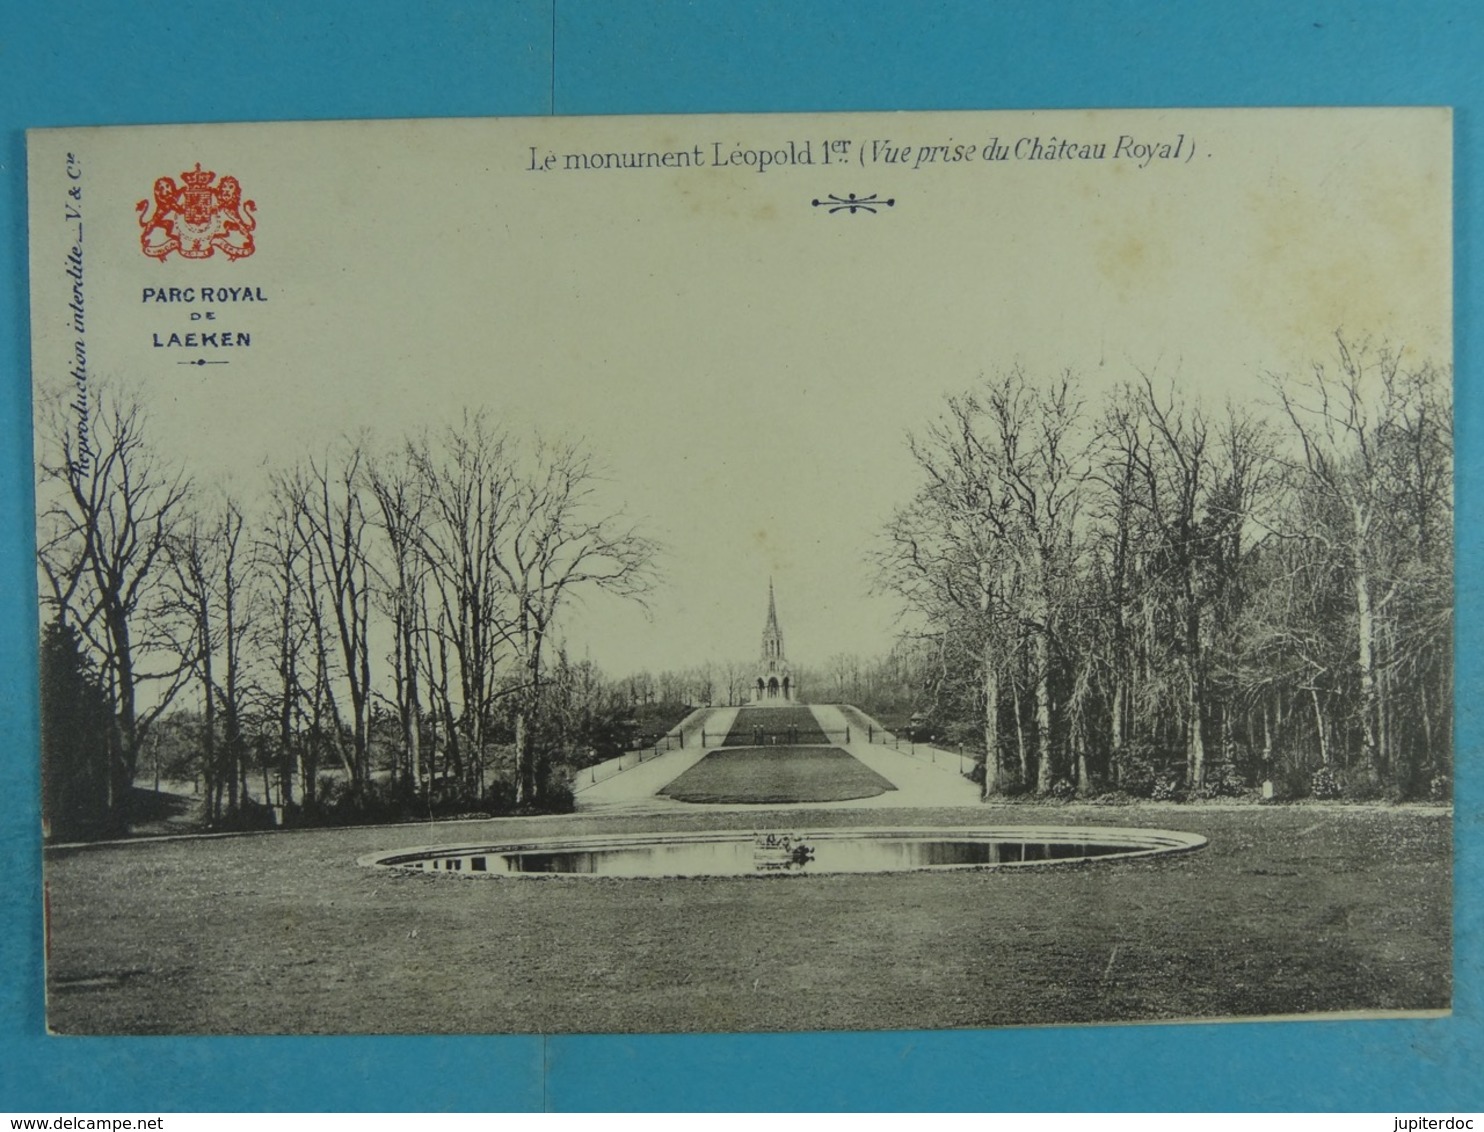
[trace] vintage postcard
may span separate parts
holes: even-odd
[[[1368,108],[322,122],[34,131],[29,151],[48,1024],[59,1034],[533,1033],[897,1029],[1448,1012],[1451,1001],[1453,498],[1450,112]]]

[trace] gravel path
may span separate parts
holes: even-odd
[[[703,728],[709,735],[723,735],[731,728],[738,708],[712,708],[693,712],[680,726],[685,746],[667,752],[593,784],[584,785],[580,774],[576,786],[576,803],[578,811],[626,811],[645,808],[646,803],[653,802],[656,808],[680,804],[656,797],[657,792],[704,757],[708,750],[700,743]],[[596,769],[598,777],[602,777],[606,764],[600,764]]]

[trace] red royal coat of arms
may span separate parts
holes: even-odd
[[[140,241],[143,253],[162,262],[173,252],[187,259],[206,259],[219,250],[233,261],[252,255],[255,249],[253,237],[255,201],[242,199],[241,185],[235,177],[223,176],[214,186],[215,172],[202,170],[198,161],[193,171],[181,172],[182,187],[170,176],[159,177],[154,184],[153,211],[150,201],[141,200],[136,206],[142,231]]]

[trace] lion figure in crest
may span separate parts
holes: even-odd
[[[154,184],[153,209],[150,201],[142,200],[136,205],[141,230],[140,241],[142,253],[163,263],[172,252],[186,259],[206,259],[220,250],[231,262],[254,253],[255,201],[243,199],[240,182],[234,176],[223,176],[214,187],[215,172],[203,171],[198,161],[194,170],[181,173],[182,186],[169,176],[159,177]]]

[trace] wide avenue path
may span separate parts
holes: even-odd
[[[755,747],[772,758],[782,753],[767,748],[796,746],[804,751],[824,745],[847,754],[893,787],[867,797],[796,803],[814,808],[930,808],[977,805],[980,789],[960,774],[958,756],[919,744],[912,753],[869,743],[868,735],[833,705],[782,706],[700,709],[684,723],[685,745],[591,785],[577,784],[577,809],[584,812],[696,811],[711,808],[751,808],[743,803],[686,802],[664,796],[661,792],[712,752]],[[790,804],[772,799],[763,804],[776,808]]]
[[[708,750],[702,743],[702,733],[714,744],[714,736],[728,734],[739,708],[710,708],[697,710],[684,720],[680,728],[683,738],[683,747],[663,753],[634,767],[590,785],[584,783],[580,774],[575,784],[577,810],[610,809],[632,809],[637,804],[653,798],[660,790],[703,758]]]

